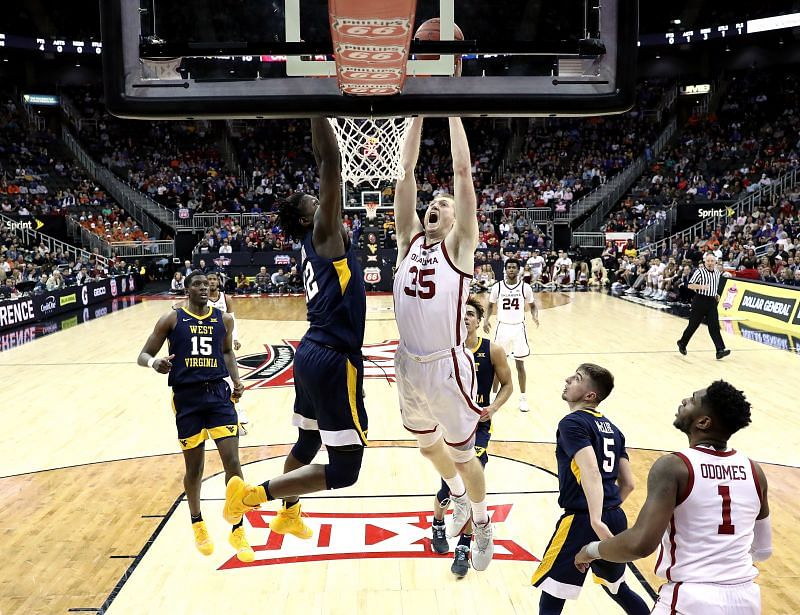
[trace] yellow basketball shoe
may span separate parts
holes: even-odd
[[[214,549],[214,544],[210,537],[207,527],[204,521],[199,521],[192,524],[195,540],[195,546],[203,555],[208,556],[212,554]]]
[[[313,530],[308,526],[304,522],[301,515],[301,504],[298,502],[293,505],[288,507],[284,506],[278,512],[275,518],[270,522],[269,526],[272,531],[281,534],[290,534],[302,539],[307,539],[311,538],[313,534]]]
[[[241,526],[229,534],[228,542],[236,551],[236,556],[240,561],[248,563],[254,561],[255,557],[255,553],[246,538],[244,528]]]
[[[223,516],[226,521],[232,525],[237,525],[241,520],[244,513],[250,510],[259,508],[259,504],[245,504],[244,499],[249,496],[252,502],[257,496],[257,487],[246,484],[239,476],[233,476],[226,485],[226,498],[223,510]]]

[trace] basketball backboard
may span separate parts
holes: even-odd
[[[505,0],[501,2],[438,0],[364,2],[357,0],[139,0],[102,0],[103,54],[107,108],[123,117],[161,118],[232,118],[342,116],[360,117],[478,115],[498,116],[585,115],[621,112],[633,105],[638,0]],[[342,94],[337,84],[331,11],[338,5],[377,6],[376,15],[396,2],[411,4],[408,35],[433,16],[441,19],[441,41],[410,41],[406,77],[400,93],[384,96]],[[453,77],[455,53],[463,56],[463,77]],[[463,32],[465,41],[452,40],[455,23]],[[418,59],[437,53],[438,59]]]

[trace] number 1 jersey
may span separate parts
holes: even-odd
[[[611,508],[621,505],[621,500],[617,481],[620,458],[628,458],[624,435],[614,424],[600,413],[592,409],[579,409],[567,415],[559,422],[556,439],[556,453],[559,483],[559,505],[565,510],[575,512],[588,512],[588,505],[581,483],[580,469],[574,459],[576,453],[587,446],[591,446],[595,454],[603,485],[603,508]]]
[[[746,583],[758,575],[749,552],[752,546],[755,521],[761,510],[762,491],[753,465],[749,458],[735,450],[719,451],[705,447],[695,447],[674,454],[684,461],[689,472],[689,479],[684,493],[678,495],[678,502],[663,538],[655,573],[671,582],[694,582],[728,584]]]
[[[461,346],[466,339],[466,326],[464,322],[465,304],[469,294],[470,275],[460,271],[454,266],[447,252],[444,241],[426,246],[424,233],[419,233],[412,240],[407,254],[396,270],[393,286],[394,308],[401,341],[411,354],[426,355]]]

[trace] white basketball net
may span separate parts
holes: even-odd
[[[341,155],[342,179],[355,186],[367,182],[377,189],[383,181],[403,179],[404,172],[400,164],[401,151],[411,124],[411,118],[328,118],[336,136]]]
[[[378,207],[379,206],[377,202],[373,203],[366,203],[364,204],[366,211],[366,218],[371,221],[376,219]]]

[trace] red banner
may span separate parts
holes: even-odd
[[[378,96],[399,94],[402,90],[406,76],[406,68],[415,15],[416,0],[387,0],[377,3],[360,0],[329,0],[329,17],[335,55],[338,85],[342,93],[359,96]]]

